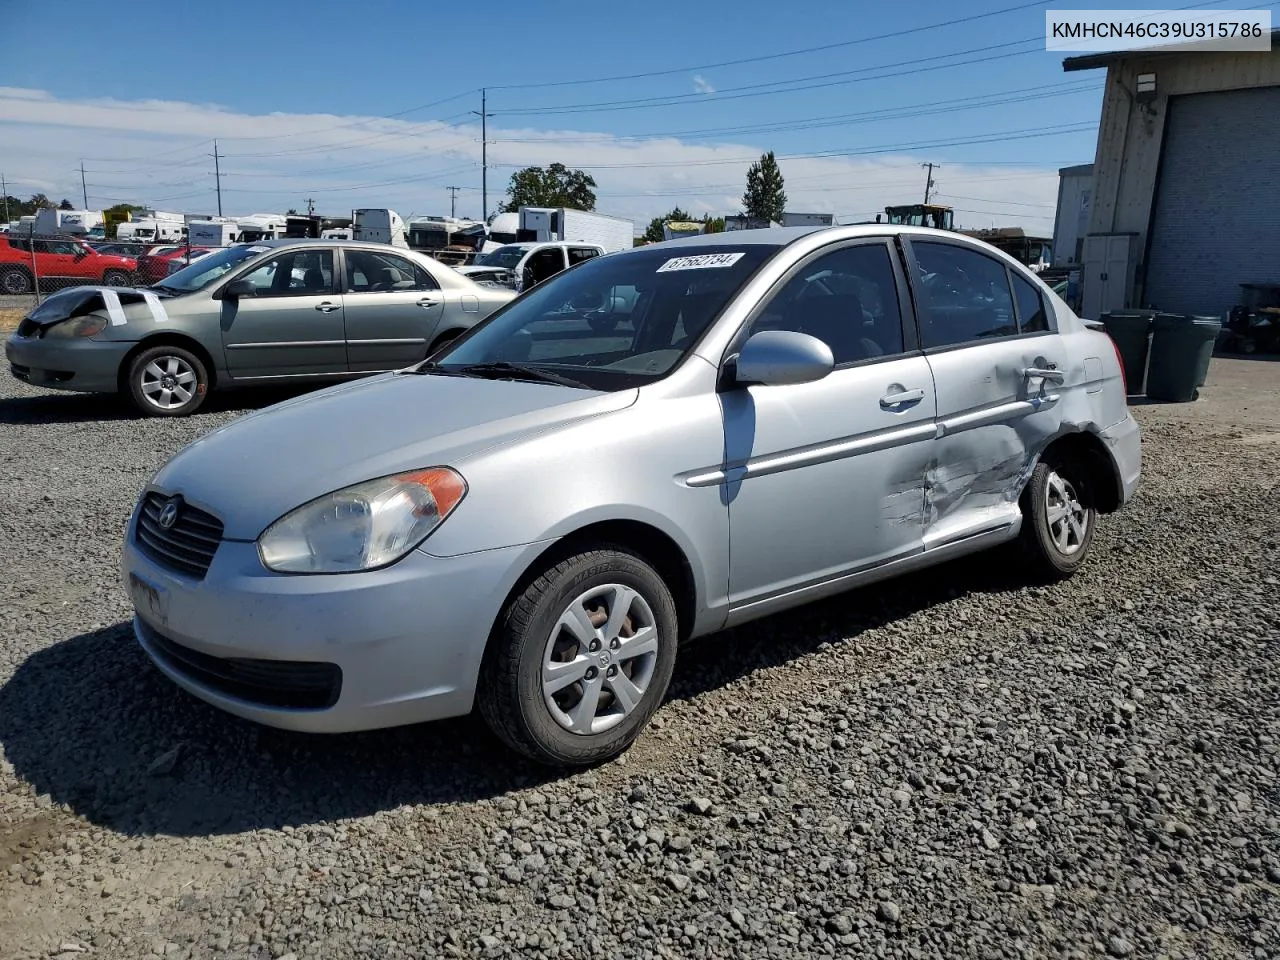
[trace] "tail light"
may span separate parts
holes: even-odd
[[[1108,339],[1111,341],[1116,358],[1120,373],[1120,377],[1125,397],[1129,395],[1124,363],[1122,355],[1118,345],[1113,338],[1108,335]]]

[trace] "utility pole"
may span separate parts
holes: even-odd
[[[87,196],[87,188],[85,180],[85,173],[83,160],[80,161],[80,170],[82,182],[82,191],[84,203],[84,209],[87,210],[89,206]]]
[[[482,106],[480,111],[470,111],[474,114],[478,113],[482,122],[482,221],[488,222],[487,190],[487,118],[492,115],[487,112],[487,89],[482,88]]]
[[[7,188],[7,184],[3,174],[0,174],[0,192],[3,196],[4,210],[4,218],[6,224],[10,222],[9,207]]]
[[[216,138],[213,142],[214,149],[213,156],[215,163],[215,175],[218,215],[220,218],[223,214],[221,194],[219,156]]]
[[[445,188],[451,192],[451,217],[456,218],[456,201],[458,193],[461,188],[457,186],[448,186]]]
[[[308,211],[308,216],[314,216],[314,205],[315,201],[311,198],[307,198],[305,202],[306,202]]]
[[[925,190],[924,200],[924,204],[929,204],[932,190],[936,185],[933,179],[933,172],[936,167],[940,169],[940,165],[931,162],[926,163],[920,165],[928,171]]]

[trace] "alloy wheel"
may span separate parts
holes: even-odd
[[[1050,538],[1059,552],[1064,556],[1070,556],[1078,552],[1084,545],[1089,523],[1089,511],[1081,501],[1075,488],[1070,482],[1055,471],[1050,471],[1046,478],[1046,501],[1045,518]]]
[[[551,715],[562,728],[579,735],[597,734],[612,728],[629,716],[643,702],[658,660],[659,640],[657,623],[650,605],[638,591],[622,584],[612,583],[595,587],[577,597],[560,616],[546,644],[541,676],[544,701]]]
[[[175,356],[160,356],[145,365],[141,374],[141,391],[148,402],[162,410],[175,410],[189,403],[197,389],[197,373],[183,358]]]

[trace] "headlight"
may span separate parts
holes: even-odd
[[[292,573],[339,573],[369,570],[392,564],[417,546],[449,515],[466,493],[466,483],[458,473],[442,466],[367,481],[328,494],[297,508],[273,523],[258,539],[259,552],[264,566],[274,571]]]
[[[48,327],[45,332],[45,338],[62,338],[91,337],[96,335],[106,328],[108,322],[106,318],[90,314],[61,321]]]

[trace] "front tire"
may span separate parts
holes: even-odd
[[[21,268],[10,268],[0,271],[0,292],[6,295],[17,296],[31,293],[33,288],[32,278],[28,272]]]
[[[1067,579],[1075,573],[1090,554],[1098,515],[1094,502],[1087,472],[1077,460],[1068,456],[1058,457],[1050,456],[1038,463],[1023,494],[1023,521],[1020,539],[1023,556],[1038,579],[1051,581]]]
[[[136,408],[145,416],[185,416],[194,413],[203,403],[208,393],[209,377],[203,361],[190,350],[172,345],[161,345],[142,351],[131,361],[127,377],[127,389]]]
[[[506,607],[482,666],[478,699],[479,711],[495,734],[511,748],[536,761],[553,766],[583,766],[606,761],[623,753],[634,741],[663,701],[674,668],[678,625],[674,601],[664,581],[647,563],[621,547],[601,546],[552,564]]]

